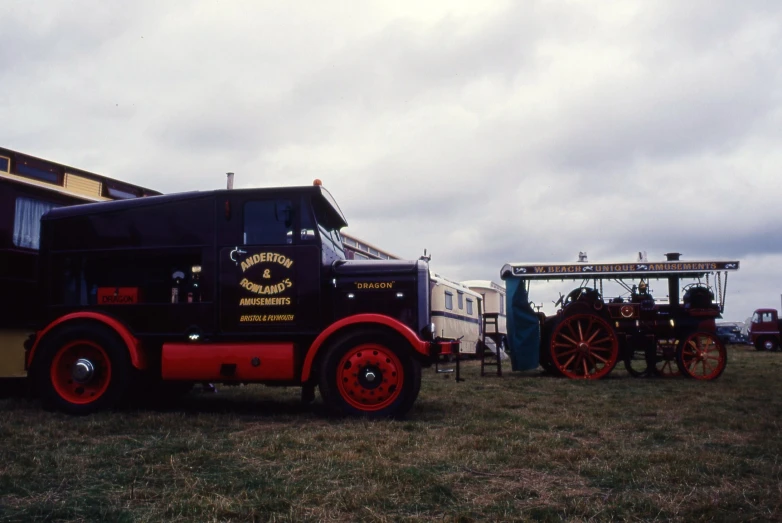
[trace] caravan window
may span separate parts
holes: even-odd
[[[500,299],[499,308],[499,313],[501,314],[505,314],[505,295],[502,293],[499,294]]]
[[[467,311],[466,309],[467,314],[471,316],[473,313],[473,300],[468,298],[466,301],[467,305]]]
[[[458,307],[461,311],[464,307],[463,302],[464,297],[463,292],[459,291],[457,291],[458,303]]]
[[[33,249],[38,250],[40,238],[40,221],[42,216],[50,210],[60,206],[50,203],[23,197],[18,197],[16,201],[14,224],[13,241],[14,245],[18,247]]]
[[[451,292],[445,291],[445,308],[448,310],[453,310],[453,295]]]

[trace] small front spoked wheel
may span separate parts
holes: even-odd
[[[695,332],[682,341],[677,352],[677,363],[680,370],[685,376],[700,380],[712,380],[718,378],[723,372],[727,363],[727,352],[724,345],[714,334],[706,332]]]

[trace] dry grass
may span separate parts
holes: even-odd
[[[298,404],[298,390],[257,387],[220,387],[218,394],[192,393],[177,404],[76,418],[45,412],[35,402],[19,399],[0,400],[0,521],[336,521],[473,520],[598,521],[777,521],[782,519],[782,387],[782,353],[758,353],[746,347],[731,347],[729,367],[721,379],[704,384],[682,379],[635,380],[617,369],[608,380],[591,384],[511,372],[503,378],[479,378],[475,364],[467,365],[467,382],[456,384],[427,370],[420,398],[406,422],[328,419],[319,403],[307,408]]]

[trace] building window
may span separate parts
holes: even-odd
[[[453,294],[447,291],[445,293],[445,308],[448,310],[453,310]]]
[[[106,186],[106,193],[108,197],[117,200],[137,198],[137,194],[132,192],[123,190],[113,187]]]
[[[458,305],[458,307],[461,311],[464,307],[464,296],[463,292],[459,291],[457,291]]]
[[[19,247],[38,250],[40,243],[40,222],[41,218],[45,213],[54,208],[59,207],[58,205],[22,197],[18,197],[16,201],[13,238],[13,244]]]
[[[466,301],[467,305],[466,313],[471,316],[473,315],[473,300],[468,298]]]
[[[0,172],[10,173],[10,160],[8,157],[0,156]]]
[[[293,208],[290,200],[281,200],[253,201],[247,202],[244,207],[244,245],[280,245],[291,244],[293,239]]]
[[[52,168],[49,169],[20,162],[16,166],[16,174],[55,184],[60,184],[60,178],[58,173]]]

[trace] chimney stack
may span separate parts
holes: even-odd
[[[228,172],[227,175],[227,187],[228,191],[233,189],[234,177],[234,173],[232,172]]]

